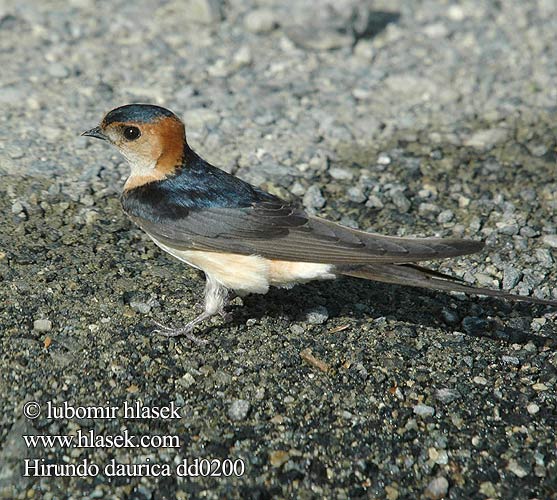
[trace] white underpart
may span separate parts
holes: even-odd
[[[259,256],[255,256],[188,250],[179,250],[166,245],[149,235],[159,247],[179,260],[205,272],[208,280],[215,281],[227,289],[231,289],[240,295],[251,293],[265,294],[270,286],[287,287],[317,279],[332,279],[336,277],[333,271],[333,265],[327,264],[281,261],[267,259]]]

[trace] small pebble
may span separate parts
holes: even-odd
[[[152,308],[150,304],[141,301],[131,300],[129,304],[131,308],[141,313],[142,314],[146,314],[150,312]]]
[[[392,160],[391,159],[387,154],[382,153],[378,156],[377,163],[380,165],[388,165],[390,164]]]
[[[418,207],[418,211],[421,216],[425,216],[439,214],[440,210],[440,208],[436,205],[432,203],[426,202],[422,202]]]
[[[448,324],[453,325],[451,324],[456,324],[458,321],[458,316],[456,313],[449,309],[445,308],[443,308],[441,312],[444,321]]]
[[[322,324],[326,322],[329,317],[329,314],[327,308],[323,306],[317,306],[306,313],[306,321],[311,324]]]
[[[550,250],[545,248],[537,248],[535,254],[536,258],[541,265],[545,267],[551,267],[554,263],[552,255]]]
[[[447,11],[447,15],[451,20],[456,21],[462,21],[465,17],[465,13],[461,5],[454,4],[449,7]]]
[[[188,20],[202,24],[212,24],[218,22],[222,17],[222,0],[188,0],[183,4],[188,14]]]
[[[447,223],[451,221],[454,217],[454,214],[452,210],[446,209],[448,210],[444,210],[438,215],[437,220],[440,223]]]
[[[510,236],[515,235],[519,232],[519,228],[518,224],[514,223],[512,224],[502,223],[498,223],[496,224],[497,230],[500,234],[508,235]]]
[[[283,450],[278,450],[269,453],[269,460],[270,464],[274,467],[279,467],[285,463],[289,460],[290,456],[288,452]]]
[[[310,210],[313,209],[319,209],[324,207],[326,201],[322,194],[320,187],[317,185],[312,185],[307,189],[306,193],[303,198],[303,203],[306,208]]]
[[[539,392],[548,390],[548,386],[546,384],[542,383],[535,383],[537,384],[533,384],[532,387],[534,390]]]
[[[365,205],[366,207],[380,209],[384,207],[383,203],[379,197],[375,195],[370,195]]]
[[[350,170],[342,168],[330,168],[329,172],[332,178],[338,180],[350,180],[353,178],[353,174]]]
[[[385,491],[387,500],[398,500],[399,496],[399,490],[395,487],[390,485],[386,485],[388,486],[385,486]]]
[[[477,317],[473,317],[467,316],[462,320],[462,325],[466,333],[470,335],[478,335],[484,333],[487,329],[489,325],[487,321]]]
[[[520,362],[518,358],[514,356],[504,356],[506,355],[502,356],[502,361],[507,364],[518,365],[519,365]]]
[[[354,48],[354,55],[364,60],[368,61],[372,60],[374,53],[372,42],[368,40],[359,40]]]
[[[441,388],[436,391],[435,396],[438,400],[444,403],[449,403],[461,397],[460,393],[456,390],[448,388]]]
[[[64,79],[68,77],[70,73],[67,67],[63,65],[60,63],[53,63],[48,66],[48,73],[52,76],[56,78]]]
[[[540,409],[539,406],[535,403],[531,403],[527,405],[527,410],[529,414],[534,415],[538,413]]]
[[[252,60],[252,54],[250,48],[247,46],[242,46],[234,55],[233,59],[236,67],[242,67],[251,64]]]
[[[244,420],[247,416],[250,409],[250,403],[245,400],[240,399],[232,402],[230,406],[228,411],[228,415],[231,420],[238,421]]]
[[[523,274],[515,268],[511,266],[505,266],[503,273],[503,289],[509,290],[515,287],[518,283]]]
[[[362,203],[366,201],[366,197],[364,192],[362,188],[357,186],[354,186],[347,190],[347,198],[351,201],[357,203]]]
[[[433,407],[423,404],[418,404],[413,407],[413,413],[421,417],[425,417],[432,416],[435,414],[435,410]]]
[[[510,459],[507,466],[507,469],[517,476],[517,477],[522,478],[528,475],[528,471],[522,466],[514,459]]]
[[[431,447],[433,448],[429,448],[428,453],[429,459],[435,463],[441,465],[446,465],[448,462],[448,455],[446,450],[442,449],[438,450],[437,448]]]
[[[254,33],[263,33],[272,31],[277,26],[277,21],[275,13],[269,9],[261,8],[263,9],[257,9],[248,13],[244,19],[244,25],[247,31]]]
[[[396,190],[391,194],[391,198],[394,204],[402,213],[406,213],[410,210],[411,204],[410,200],[406,197],[402,191]]]
[[[299,335],[303,334],[305,330],[304,329],[302,326],[294,324],[290,326],[290,330],[293,334],[298,335]]]
[[[182,376],[179,382],[183,387],[188,388],[194,385],[196,381],[195,382],[195,378],[189,373],[187,373],[183,376]]]
[[[557,234],[550,234],[543,236],[542,240],[544,244],[549,246],[553,248],[557,248]]]
[[[434,500],[439,500],[443,498],[447,495],[449,486],[447,479],[441,476],[434,479],[430,482],[424,492],[424,496],[429,499]]]
[[[33,329],[38,332],[47,332],[51,331],[52,327],[52,323],[50,320],[46,319],[39,319],[34,321],[33,325]]]
[[[490,497],[495,498],[497,495],[497,491],[492,483],[488,481],[480,483],[480,490],[478,491],[484,495],[489,498]]]

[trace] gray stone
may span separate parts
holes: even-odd
[[[253,60],[252,52],[249,46],[241,46],[238,50],[234,55],[233,59],[233,63],[234,70],[251,64]]]
[[[423,418],[432,416],[435,414],[435,410],[433,407],[423,404],[418,404],[413,407],[413,413]]]
[[[444,403],[450,403],[460,398],[461,397],[460,393],[456,390],[448,388],[441,388],[436,391],[435,396],[438,400]]]
[[[502,361],[507,364],[518,365],[520,364],[520,359],[515,356],[509,356],[503,355],[502,357]]]
[[[544,244],[553,248],[557,248],[557,234],[548,234],[543,236],[542,240]]]
[[[186,19],[191,22],[203,24],[212,24],[222,20],[223,4],[222,0],[183,0],[183,9],[186,14]]]
[[[263,33],[272,31],[278,25],[277,17],[273,10],[265,8],[257,9],[248,13],[244,19],[244,26],[249,32],[256,33]]]
[[[440,23],[433,23],[424,27],[424,34],[430,38],[439,39],[444,38],[448,34],[448,30],[446,26]]]
[[[145,302],[143,302],[139,300],[131,300],[129,304],[131,308],[141,313],[142,314],[146,314],[150,312],[151,310],[151,305]]]
[[[250,409],[250,404],[247,400],[239,399],[234,401],[233,401],[228,410],[228,415],[230,419],[236,421],[240,421],[246,419]]]
[[[443,210],[438,216],[437,219],[439,223],[447,223],[454,219],[454,214],[452,210],[448,209],[445,209],[447,210]]]
[[[525,466],[514,459],[510,459],[508,462],[507,466],[507,470],[508,470],[518,477],[522,478],[526,477],[529,473],[529,472]]]
[[[390,156],[389,155],[385,153],[380,153],[377,159],[377,164],[381,165],[386,166],[390,164],[392,160]]]
[[[450,309],[444,308],[443,307],[442,312],[441,311],[444,321],[448,324],[456,324],[458,321],[458,315]]]
[[[519,228],[518,224],[514,223],[515,224],[510,224],[502,223],[504,224],[499,224],[497,225],[498,231],[499,233],[511,236],[517,234],[519,230]]]
[[[299,197],[303,196],[306,192],[306,188],[298,181],[297,181],[291,186],[290,191],[295,196]]]
[[[48,332],[52,330],[52,323],[50,320],[46,319],[38,319],[33,322],[33,329],[38,332]]]
[[[329,173],[333,179],[338,180],[351,180],[354,176],[353,172],[349,170],[344,168],[334,167],[329,170]]]
[[[396,190],[391,193],[391,199],[400,212],[405,213],[409,211],[411,206],[411,202],[404,194],[401,190]]]
[[[303,204],[309,211],[322,208],[325,206],[326,201],[321,192],[319,185],[314,184],[308,188],[303,198]]]
[[[56,78],[64,79],[68,77],[70,73],[69,69],[67,67],[60,63],[53,63],[48,66],[48,71],[50,75]]]
[[[536,248],[535,255],[537,260],[542,266],[547,267],[552,267],[554,262],[551,252],[549,249],[542,248],[538,248],[537,250]]]
[[[373,194],[369,196],[365,206],[369,208],[380,209],[384,207],[384,205],[380,198],[377,196]]]
[[[522,278],[522,273],[515,268],[511,266],[505,266],[503,274],[503,289],[509,290],[515,287],[519,283],[521,276]]]
[[[441,476],[430,481],[424,492],[425,497],[431,500],[441,500],[448,494],[449,485],[448,481],[445,477]]]
[[[295,335],[302,335],[305,331],[305,330],[302,326],[295,324],[291,326],[290,327],[290,331]]]
[[[424,202],[419,204],[418,209],[418,213],[422,216],[432,216],[440,213],[440,209],[436,204]]]
[[[311,324],[322,324],[326,322],[329,318],[329,314],[327,308],[323,306],[318,306],[306,312],[306,321]]]
[[[285,29],[288,36],[296,45],[306,49],[324,51],[335,49],[350,45],[352,38],[349,36],[333,30],[319,30],[311,29],[306,26],[296,26]]]
[[[366,201],[366,197],[364,192],[362,188],[358,186],[354,186],[350,188],[349,188],[347,192],[347,198],[351,201],[357,203],[362,203]]]
[[[371,61],[373,57],[374,53],[373,46],[371,41],[362,39],[358,41],[354,48],[354,55],[366,61]]]
[[[476,131],[463,142],[467,146],[480,149],[491,149],[498,143],[502,141],[506,138],[508,133],[506,130],[498,128],[491,129],[487,129]]]
[[[539,235],[539,231],[536,230],[529,226],[525,226],[520,229],[519,234],[524,237],[529,238],[531,238],[535,237]]]
[[[348,216],[344,216],[340,219],[339,223],[344,226],[349,227],[354,229],[358,229],[359,226],[357,221],[354,219]]]
[[[467,316],[462,320],[462,325],[465,331],[470,335],[481,335],[485,333],[489,325],[487,321],[479,317],[475,317]]]

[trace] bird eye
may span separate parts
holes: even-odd
[[[124,137],[128,140],[131,141],[135,140],[140,137],[141,133],[138,127],[132,126],[128,127],[126,127],[123,132]]]

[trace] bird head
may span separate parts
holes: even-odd
[[[176,115],[167,109],[158,106],[146,104],[130,104],[113,109],[107,113],[99,125],[81,134],[107,141],[116,147],[127,160],[131,168],[131,173],[126,184],[126,189],[157,180],[160,180],[173,173],[181,166],[186,142],[184,125]]]

